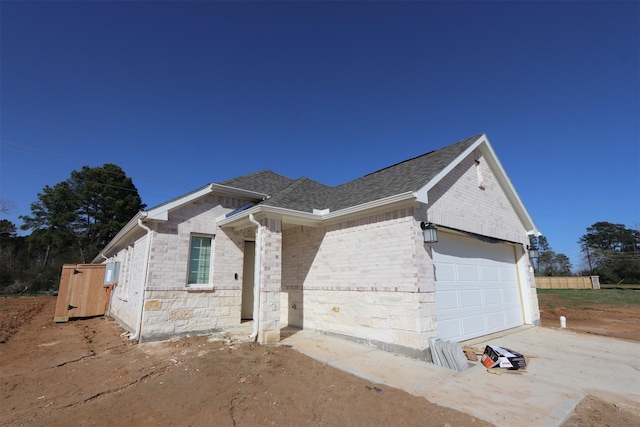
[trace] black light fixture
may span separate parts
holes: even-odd
[[[438,242],[437,233],[437,229],[432,223],[422,222],[421,222],[420,226],[423,232],[423,237],[424,243],[434,243]]]
[[[527,249],[529,254],[529,258],[530,258],[533,260],[537,260],[539,256],[539,254],[538,250],[535,246],[531,246],[527,245]]]

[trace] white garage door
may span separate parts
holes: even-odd
[[[438,337],[447,340],[460,341],[523,325],[523,315],[513,246],[503,243],[487,243],[474,238],[443,233],[439,233],[439,242],[432,245],[436,282],[436,300]]]

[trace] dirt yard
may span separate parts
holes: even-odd
[[[599,335],[612,337],[640,342],[640,308],[631,305],[623,307],[589,303],[589,307],[562,307],[554,295],[539,293],[538,298],[541,309],[541,321],[543,327],[560,328],[560,316],[565,316],[567,329],[583,333]],[[640,292],[640,291],[629,290],[624,292]],[[553,306],[552,310],[543,307]]]
[[[490,425],[463,413],[439,406],[399,390],[368,382],[315,361],[287,347],[243,343],[225,335],[191,337],[165,342],[132,344],[122,335],[123,331],[112,319],[92,318],[57,324],[53,322],[55,297],[0,298],[0,426],[117,426],[126,425],[159,426],[483,426]],[[589,397],[582,402],[575,415],[565,426],[640,425],[640,418],[619,409],[612,403]],[[623,338],[640,340],[639,312],[616,312],[615,317],[629,328]],[[619,325],[607,322],[608,312],[603,306],[603,313],[595,317],[604,321],[599,325],[586,324],[584,332],[601,333],[607,325],[616,325],[609,335],[616,336]],[[554,324],[557,313],[543,313],[543,326]],[[578,328],[580,321],[577,316],[565,314],[570,328]]]

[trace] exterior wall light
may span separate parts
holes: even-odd
[[[531,246],[527,245],[527,248],[529,256],[532,260],[537,260],[539,256],[539,254],[538,250],[535,246]]]
[[[424,243],[434,243],[438,242],[437,233],[437,229],[432,223],[422,222],[421,221],[420,226],[423,232],[423,237]]]

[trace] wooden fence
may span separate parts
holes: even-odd
[[[600,289],[599,276],[588,276],[584,277],[535,277],[536,284],[536,288],[543,289]]]

